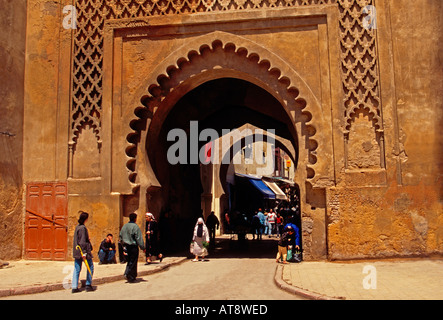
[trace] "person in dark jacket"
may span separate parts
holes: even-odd
[[[294,246],[298,249],[300,249],[300,232],[298,227],[293,223],[290,222],[286,224],[284,230],[285,230],[289,227],[291,227],[294,231],[294,232],[291,243],[287,245],[296,245]]]
[[[86,280],[86,291],[92,291],[96,290],[92,286],[92,278],[94,270],[93,262],[92,249],[92,244],[91,244],[87,228],[86,228],[85,224],[89,217],[89,215],[87,212],[79,211],[80,215],[78,220],[78,224],[74,232],[73,249],[73,256],[75,260],[74,270],[72,282],[72,293],[81,292],[78,288],[79,275],[81,271],[83,261],[86,261],[88,263],[91,273],[88,269]],[[81,252],[77,247],[78,245],[81,249]]]
[[[253,240],[255,240],[255,236],[257,235],[257,239],[260,240],[261,238],[261,229],[262,227],[259,216],[257,211],[256,213],[252,218],[252,223],[251,221],[252,229]]]
[[[278,242],[278,251],[276,259],[276,262],[279,263],[281,258],[283,264],[287,264],[287,251],[288,245],[292,240],[294,233],[294,229],[290,226],[284,229],[286,230],[285,231],[281,236]]]
[[[161,262],[164,256],[160,252],[160,245],[158,239],[158,224],[153,215],[153,214],[148,212],[145,216],[146,218],[146,243],[145,245],[146,249],[145,254],[146,252],[146,264],[150,264],[152,262],[151,259],[153,256],[158,258]]]
[[[298,252],[300,249],[300,235],[299,228],[294,224],[290,222],[285,226],[285,230],[289,229],[287,228],[292,228],[294,231],[290,238],[288,240],[288,261],[293,262],[299,262],[302,260],[298,261],[297,260],[294,253],[294,247]],[[289,254],[289,250],[291,250],[291,254]]]
[[[215,242],[216,228],[218,231],[220,223],[219,220],[215,214],[214,211],[211,211],[210,215],[207,217],[206,221],[206,225],[208,229],[210,238],[210,243],[215,246]]]
[[[101,242],[98,255],[99,255],[100,264],[109,264],[116,263],[115,260],[116,247],[113,241],[113,236],[112,234],[108,234],[105,239]]]

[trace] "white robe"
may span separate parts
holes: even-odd
[[[207,249],[206,251],[204,247],[203,244],[204,241],[209,242],[209,233],[207,228],[205,224],[203,224],[203,233],[201,238],[197,236],[198,225],[197,223],[194,229],[193,242],[194,240],[193,254],[197,256],[202,256],[207,255]]]

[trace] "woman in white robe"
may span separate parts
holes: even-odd
[[[206,248],[209,244],[209,232],[204,222],[203,218],[199,218],[195,226],[194,230],[193,239],[193,253],[195,256],[194,262],[199,261],[198,257],[200,256],[202,257],[202,261],[205,261],[205,256],[209,254]]]

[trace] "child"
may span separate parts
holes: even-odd
[[[286,261],[287,257],[287,249],[288,243],[292,237],[294,233],[293,227],[289,226],[285,229],[285,231],[280,238],[279,242],[278,243],[278,251],[276,259],[276,262],[279,263],[279,261],[282,257],[283,263],[283,264],[287,264],[288,262]]]

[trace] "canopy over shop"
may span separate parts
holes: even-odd
[[[296,188],[296,184],[288,180],[282,179],[275,177],[264,177],[253,175],[235,173],[235,185],[231,184],[229,189],[230,191],[230,209],[237,211],[247,216],[251,216],[260,208],[264,209],[269,208],[292,207],[291,201],[292,197],[291,196]]]

